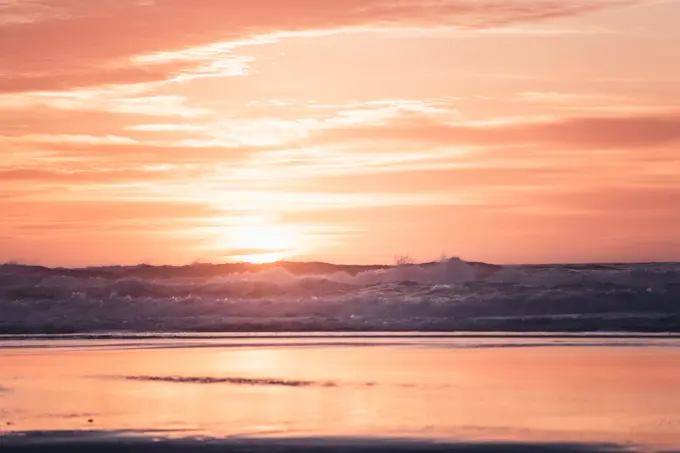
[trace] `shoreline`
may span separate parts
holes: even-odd
[[[155,339],[174,339],[191,340],[214,339],[303,339],[326,338],[351,339],[398,339],[402,338],[443,339],[680,339],[680,332],[598,332],[594,331],[574,332],[545,331],[527,332],[484,332],[410,331],[254,331],[250,332],[230,331],[201,332],[181,331],[112,331],[108,332],[81,332],[60,334],[44,333],[12,334],[0,334],[0,342],[4,341],[27,340],[33,339],[46,340],[103,340],[114,339],[118,340]]]
[[[584,443],[548,442],[543,443],[531,442],[436,441],[389,438],[284,438],[277,439],[263,438],[188,438],[172,439],[159,437],[163,432],[139,433],[124,431],[87,431],[37,431],[21,432],[7,435],[0,432],[0,447],[4,453],[81,452],[99,451],[105,453],[123,451],[132,453],[141,452],[182,452],[203,451],[208,452],[261,453],[315,452],[328,453],[380,453],[395,452],[399,453],[424,452],[495,453],[529,452],[534,453],[632,453],[638,450],[628,445]]]

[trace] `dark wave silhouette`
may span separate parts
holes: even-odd
[[[324,263],[278,263],[267,265],[237,264],[198,264],[181,267],[158,266],[109,267],[69,269],[14,265],[0,265],[0,334],[124,331],[140,332],[299,331],[595,331],[680,332],[680,264],[666,263],[502,266],[451,259],[437,263],[411,264],[396,266],[343,266]]]
[[[563,443],[461,442],[440,442],[421,440],[408,440],[384,438],[315,438],[269,439],[237,438],[221,439],[163,439],[164,431],[145,432],[123,431],[96,431],[66,431],[18,432],[4,437],[0,436],[0,443],[3,453],[61,453],[100,452],[104,453],[123,452],[133,453],[142,452],[179,453],[183,452],[258,453],[393,453],[437,452],[478,453],[634,453],[635,449],[612,444]]]

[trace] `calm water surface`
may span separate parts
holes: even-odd
[[[39,431],[107,431],[162,432],[163,437],[205,436],[210,437],[361,437],[434,439],[447,441],[602,442],[653,449],[680,449],[680,339],[592,338],[490,338],[395,336],[357,338],[321,335],[310,337],[143,338],[94,340],[76,339],[13,339],[0,341],[0,422],[3,435]]]

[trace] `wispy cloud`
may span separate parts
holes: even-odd
[[[527,260],[594,256],[612,245],[607,229],[638,243],[674,243],[680,164],[679,52],[672,38],[680,36],[670,18],[680,12],[677,2],[646,0],[347,0],[343,1],[275,0],[230,1],[218,0],[0,0],[0,213],[0,258],[20,256],[61,263],[74,247],[89,250],[79,263],[192,260],[197,253],[219,259],[229,250],[260,250],[239,237],[260,227],[279,227],[301,240],[285,250],[332,260],[325,252],[347,253],[350,260],[378,261],[393,254],[393,244],[416,244],[418,257],[448,249],[480,259]]]
[[[470,1],[466,0],[449,0],[430,2],[410,0],[397,3],[384,0],[349,0],[341,2],[326,2],[259,0],[245,4],[212,0],[157,0],[149,3],[132,0],[102,0],[95,3],[76,0],[45,0],[38,3],[12,2],[4,7],[5,16],[11,19],[0,25],[0,63],[10,71],[0,80],[0,91],[30,91],[116,83],[145,82],[173,78],[180,71],[192,78],[201,75],[242,73],[247,60],[215,57],[215,43],[236,43],[279,33],[367,26],[387,27],[441,25],[465,28],[487,28],[577,15],[627,3],[613,0],[576,0],[567,2],[555,0]],[[208,51],[188,52],[184,49],[206,47]],[[160,53],[167,56],[163,59],[144,57]],[[205,65],[205,58],[213,59],[212,63]],[[179,65],[171,70],[166,64]],[[168,59],[168,52],[178,52]],[[14,45],[22,42],[20,50]]]
[[[518,118],[499,121],[476,123],[455,123],[435,120],[427,117],[409,116],[376,125],[328,129],[319,133],[319,140],[414,141],[425,143],[455,146],[490,146],[543,144],[563,148],[632,148],[656,146],[680,142],[680,114],[676,113],[658,115],[572,117],[536,120]]]

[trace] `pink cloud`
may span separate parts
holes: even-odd
[[[20,156],[24,154],[30,155],[26,150],[32,150],[55,159],[75,159],[80,161],[111,162],[118,164],[139,165],[167,163],[193,163],[238,162],[256,153],[271,150],[271,147],[248,146],[184,146],[180,143],[162,143],[127,141],[106,140],[98,137],[91,137],[93,142],[88,142],[84,136],[81,140],[64,140],[67,136],[53,136],[48,135],[39,137],[18,137],[10,142],[4,144],[6,150],[13,152]]]
[[[225,213],[206,204],[171,201],[152,201],[112,200],[82,200],[60,201],[56,200],[46,203],[42,201],[27,201],[5,202],[2,206],[4,214],[10,223],[20,224],[31,223],[39,219],[48,219],[52,222],[95,225],[101,223],[110,225],[131,220],[140,221],[152,221],[208,218]]]
[[[329,193],[380,193],[384,192],[393,193],[443,192],[454,190],[483,191],[487,189],[526,187],[536,188],[560,181],[564,182],[583,172],[582,169],[573,169],[549,167],[509,168],[488,168],[478,167],[468,167],[420,170],[410,170],[406,169],[358,174],[340,175],[329,175],[322,177],[296,181],[285,187],[291,190],[308,190],[312,187],[321,187]]]
[[[113,67],[83,66],[74,70],[60,65],[50,66],[46,58],[45,67],[35,67],[33,72],[0,74],[0,93],[15,93],[39,91],[55,91],[68,90],[103,84],[125,84],[155,82],[169,78],[176,73],[194,68],[196,63],[186,62],[157,63],[142,65],[127,64],[127,66]],[[0,27],[0,36],[2,33],[2,27]],[[69,64],[66,59],[63,64]]]
[[[477,146],[548,145],[559,148],[591,149],[606,148],[635,148],[667,145],[680,142],[680,113],[656,115],[566,118],[547,121],[534,121],[530,120],[484,124],[464,123],[445,123],[429,117],[411,115],[398,119],[376,125],[332,128],[318,133],[317,140],[323,142],[336,140],[341,141],[374,141],[415,142],[432,145],[467,146]]]
[[[92,108],[85,108],[75,111],[38,106],[28,106],[20,108],[10,108],[0,109],[0,135],[6,137],[19,137],[32,134],[67,135],[82,135],[107,136],[119,134],[122,129],[150,121],[167,121],[167,118],[136,114],[111,112]]]
[[[168,180],[178,178],[187,178],[199,176],[201,172],[196,170],[178,169],[162,169],[158,170],[133,168],[115,169],[94,169],[80,168],[72,170],[64,169],[30,168],[21,168],[16,167],[8,169],[0,168],[0,180],[16,183],[21,182],[30,182],[44,184],[62,184],[72,186],[78,184],[95,185],[141,181],[146,182]]]
[[[485,28],[581,14],[627,2],[596,0],[500,0],[467,1],[463,0],[422,1],[354,0],[332,1],[294,0],[251,0],[247,2],[216,0],[159,0],[149,1],[127,0],[43,0],[28,11],[23,3],[10,3],[3,13],[8,17],[23,18],[0,24],[0,64],[11,74],[0,80],[0,90],[10,91],[64,89],[71,87],[109,83],[135,83],[167,78],[172,68],[131,61],[132,57],[159,52],[176,51],[217,42],[236,42],[260,35],[353,27],[390,27],[424,25]]]
[[[583,186],[561,193],[555,193],[547,194],[535,193],[527,197],[528,202],[552,206],[556,210],[566,212],[580,211],[584,213],[592,213],[619,218],[626,218],[635,215],[640,216],[642,221],[647,215],[647,221],[651,223],[659,222],[660,219],[673,219],[672,223],[666,225],[676,227],[680,221],[680,210],[670,208],[677,205],[680,198],[680,183],[676,182],[675,184],[661,185],[603,185],[594,189]]]

